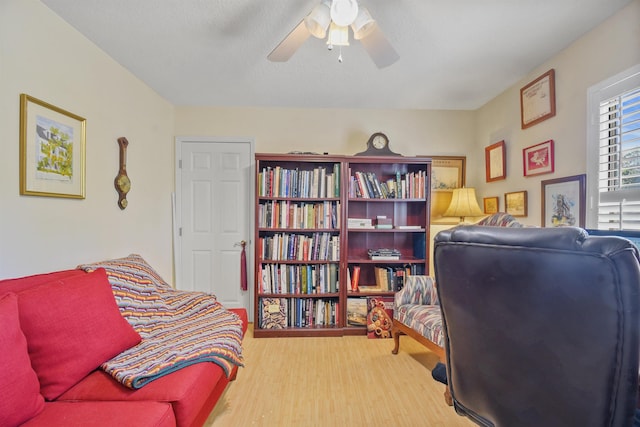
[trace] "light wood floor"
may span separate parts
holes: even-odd
[[[206,427],[278,426],[393,426],[468,427],[473,425],[469,420],[456,414],[454,409],[446,405],[443,395],[445,386],[433,380],[430,371],[437,362],[436,356],[409,337],[402,337],[399,354],[391,355],[392,339],[368,339],[364,336],[351,336],[336,338],[253,338],[251,326],[243,342],[245,367],[239,369],[237,379],[229,385],[205,424]]]

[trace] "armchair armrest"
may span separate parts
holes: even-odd
[[[432,305],[439,305],[439,302],[436,290],[432,277],[421,275],[411,275],[406,278],[403,288],[395,294],[394,301],[394,308],[407,304]]]

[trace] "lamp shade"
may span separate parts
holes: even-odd
[[[443,214],[443,216],[450,217],[460,217],[461,221],[464,221],[464,217],[484,216],[484,214],[478,205],[474,188],[459,188],[453,190],[451,202],[448,208]]]
[[[330,8],[330,2],[327,0],[323,0],[320,4],[315,7],[304,19],[305,24],[309,32],[315,37],[321,39],[325,37],[327,29],[331,23]]]
[[[351,25],[351,27],[354,33],[354,39],[359,40],[370,34],[376,25],[376,21],[372,17],[366,8],[360,8],[357,16],[355,20]]]

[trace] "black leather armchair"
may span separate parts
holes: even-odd
[[[483,426],[512,427],[631,426],[637,401],[640,340],[640,268],[637,248],[624,238],[589,236],[580,228],[515,228],[462,226],[440,232],[435,238],[434,262],[437,287],[443,318],[448,382],[456,411]]]

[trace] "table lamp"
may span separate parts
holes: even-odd
[[[476,217],[485,215],[480,208],[477,202],[474,188],[463,188],[454,189],[453,192],[451,202],[448,208],[442,215],[446,217],[459,217],[461,222],[464,222],[464,217]]]

